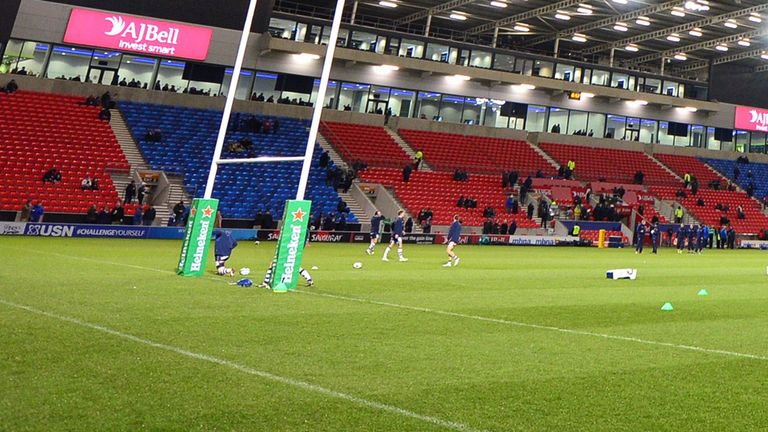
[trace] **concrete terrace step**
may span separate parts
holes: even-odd
[[[415,150],[401,137],[394,131],[388,127],[384,126],[385,131],[389,134],[392,138],[409,156],[411,160],[415,160]],[[420,170],[427,172],[432,172],[433,170],[425,160],[423,160]]]

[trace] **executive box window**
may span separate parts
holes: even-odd
[[[86,79],[93,51],[89,49],[85,49],[70,47],[54,46],[49,62],[46,75],[47,78],[64,79],[69,79],[77,81],[86,81]]]
[[[529,105],[527,114],[526,121],[525,129],[530,132],[544,132],[547,114],[547,107],[541,106]]]
[[[157,77],[154,84],[154,88],[169,91],[181,92],[186,88],[188,83],[183,78],[183,74],[186,63],[172,60],[161,60],[159,67]]]
[[[611,87],[635,91],[635,77],[626,74],[618,73],[613,73],[611,80]]]
[[[296,27],[297,25],[296,21],[287,20],[278,18],[271,18],[270,21],[268,30],[269,34],[273,37],[284,39],[294,39]]]
[[[656,137],[658,133],[658,122],[655,120],[642,119],[640,122],[640,141],[646,143],[651,143],[655,142]]]
[[[482,99],[467,97],[464,101],[464,105],[462,114],[461,121],[466,124],[481,124],[484,107],[484,100]]]
[[[235,97],[238,99],[245,100],[249,99],[251,95],[251,89],[253,85],[255,74],[253,71],[246,70],[242,70],[239,78]],[[234,71],[232,68],[226,68],[221,88],[221,94],[226,95],[228,94]]]
[[[346,29],[340,29],[337,41],[337,46],[343,47],[346,46],[350,31]],[[321,44],[327,45],[330,39],[330,33],[331,29],[330,26],[324,26],[322,32],[321,40]]]
[[[574,82],[578,82],[580,77],[576,77],[576,67],[571,65],[559,64],[556,66],[554,78],[556,79]]]
[[[328,86],[326,92],[324,103],[321,105],[325,108],[336,109],[335,102],[338,97],[337,93],[339,86],[337,81],[329,81]],[[314,80],[312,93],[309,100],[313,105],[317,103],[317,98],[319,90],[320,79]]]
[[[419,92],[416,101],[416,113],[419,118],[424,119],[441,120],[439,116],[440,100],[441,96],[439,93],[423,92]]]
[[[265,101],[271,99],[275,101],[280,98],[280,91],[276,90],[277,74],[266,72],[255,72],[255,79],[253,87],[252,94],[258,96],[263,94]]]
[[[366,84],[352,83],[348,83],[344,82],[341,86],[339,94],[339,100],[338,109],[357,112],[365,112],[367,105],[367,100],[369,93],[370,85]]]
[[[548,78],[553,78],[553,73],[554,63],[547,61],[538,61],[538,60],[534,62],[533,71],[533,75]]]
[[[498,70],[510,72],[515,72],[515,57],[511,55],[503,54],[495,54],[493,62],[493,69]]]
[[[748,131],[736,130],[734,135],[735,151],[743,153],[749,152],[749,146],[750,134]]]
[[[426,54],[425,59],[435,61],[454,64],[456,63],[459,51],[446,45],[427,43]]]
[[[394,115],[402,117],[411,117],[412,115],[416,97],[416,92],[410,90],[400,89],[392,89],[390,93],[389,105]]]
[[[139,87],[144,88],[148,88],[152,86],[152,78],[159,61],[156,59],[125,54],[120,65],[119,74],[121,79],[126,79],[127,82],[135,81],[139,83]]]
[[[600,70],[592,70],[591,79],[590,85],[591,84],[593,85],[606,86],[609,84],[609,80],[610,74],[608,71]]]
[[[607,115],[606,129],[605,138],[626,139],[625,136],[626,128],[625,130],[626,123],[626,119],[624,116],[612,115]]]
[[[111,51],[104,51],[94,50],[88,73],[88,81],[94,83],[107,85],[122,84],[128,85],[129,81],[124,75],[118,75],[118,70],[121,66],[122,56],[121,52]]]
[[[441,121],[456,123],[460,123],[462,120],[462,115],[464,103],[464,98],[460,96],[450,95],[443,95],[441,100],[440,113]]]
[[[569,134],[573,134],[577,132],[588,133],[588,113],[581,111],[571,111],[568,123],[567,132]]]
[[[706,145],[706,128],[702,125],[691,125],[690,132],[690,146],[700,148],[704,148]]]
[[[424,54],[424,50],[425,44],[421,41],[409,39],[402,39],[401,41],[398,55],[404,57],[419,58],[423,58]]]
[[[606,115],[602,113],[589,113],[588,122],[588,133],[592,132],[594,137],[601,137],[605,136],[606,119]]]
[[[478,51],[472,50],[470,57],[470,66],[474,67],[485,68],[490,68],[492,63],[492,53],[483,51]]]
[[[22,71],[28,75],[35,76],[41,76],[43,71],[50,48],[49,44],[27,41],[27,42],[11,39],[8,44],[3,59],[2,69],[6,72],[17,72]]]
[[[569,110],[561,108],[553,107],[549,109],[549,118],[548,125],[546,131],[554,132],[558,126],[560,133],[567,133],[568,129],[568,122]]]
[[[377,36],[372,33],[357,31],[353,31],[348,41],[347,46],[349,48],[366,51],[376,52],[377,44]],[[383,53],[383,43],[381,47]]]
[[[657,94],[661,93],[661,88],[662,84],[661,80],[657,79],[649,78],[640,78],[641,83],[639,86],[638,91],[646,93],[652,93]]]

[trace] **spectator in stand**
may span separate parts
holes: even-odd
[[[534,206],[532,202],[529,202],[528,206],[527,207],[527,218],[528,220],[532,220],[534,211]]]
[[[272,132],[275,134],[277,134],[279,130],[280,126],[280,123],[278,119],[274,119],[272,122]]]
[[[330,160],[330,156],[328,152],[324,150],[320,156],[319,160],[319,164],[320,168],[327,168],[329,164]]]
[[[403,182],[407,183],[409,182],[413,167],[409,164],[403,168],[402,176],[403,174]]]
[[[181,217],[181,219],[177,222],[182,226],[186,226],[188,221],[189,221],[189,217],[191,213],[191,206],[188,206],[185,210]]]
[[[179,201],[173,208],[172,211],[175,217],[177,224],[181,222],[182,217],[186,210],[186,206],[185,206],[183,201]]]
[[[89,176],[87,176],[81,180],[81,190],[91,190],[92,184],[91,180]]]
[[[172,227],[177,226],[177,221],[175,215],[171,214],[168,219],[167,224],[168,227]]]
[[[30,215],[29,222],[43,222],[43,217],[45,212],[44,207],[42,201],[40,201],[33,206],[31,210]]]
[[[265,134],[267,134],[271,132],[272,128],[272,124],[270,120],[268,118],[266,121],[265,119],[262,125],[262,132]]]
[[[43,182],[47,182],[56,183],[60,182],[62,180],[62,176],[60,172],[58,171],[56,167],[53,167],[45,173],[43,177]]]
[[[146,185],[142,182],[139,186],[137,192],[137,201],[139,205],[142,205],[145,197],[146,189]]]
[[[331,231],[334,229],[335,225],[335,216],[333,213],[329,213],[325,218],[322,225],[322,230],[327,231]]]
[[[253,223],[253,227],[256,228],[261,228],[263,225],[263,214],[261,210],[258,210],[254,218]]]
[[[740,204],[737,208],[737,218],[740,219],[745,219],[745,214],[743,209],[741,205]]]
[[[697,179],[695,176],[691,176],[691,184],[690,182],[691,191],[692,195],[696,195],[699,189],[699,184]]]
[[[108,121],[108,122],[111,121],[111,113],[109,109],[103,108],[99,114],[98,118],[101,120]]]
[[[634,175],[633,180],[633,184],[642,185],[644,181],[644,174],[642,171],[638,170]]]
[[[550,210],[548,205],[546,201],[540,199],[539,206],[539,216],[541,219],[541,228],[547,228],[550,215]]]
[[[508,182],[510,187],[514,187],[517,183],[519,178],[519,173],[516,171],[511,171],[509,174],[509,178]]]
[[[121,224],[125,215],[125,211],[120,202],[118,201],[115,205],[110,212],[110,218],[112,224]]]
[[[405,234],[406,233],[412,233],[413,231],[413,227],[414,223],[412,218],[410,216],[406,221],[404,227]]]
[[[513,220],[510,224],[508,230],[508,235],[515,235],[517,228],[517,224],[515,220]]]
[[[270,209],[266,209],[262,219],[262,228],[265,229],[271,229],[275,228],[273,217],[271,213]]]
[[[14,81],[13,79],[8,82],[4,88],[0,88],[0,91],[3,91],[8,94],[12,94],[18,91],[18,85],[15,80]]]
[[[145,208],[144,214],[142,220],[144,226],[152,226],[156,217],[156,210],[153,206],[149,205]]]
[[[138,206],[136,209],[132,218],[131,224],[134,225],[141,225],[143,218],[143,210],[142,206]]]
[[[131,180],[131,182],[126,186],[124,194],[124,204],[128,204],[132,203],[133,200],[136,192],[135,181]]]
[[[740,169],[737,167],[739,166],[734,166],[733,171],[733,179],[734,181],[738,181],[740,174]]]
[[[727,248],[732,250],[735,249],[736,236],[736,232],[733,226],[729,226],[729,228],[727,232]]]
[[[90,190],[97,191],[95,190],[99,190],[99,184],[98,180],[95,176],[91,178],[91,186]]]
[[[416,151],[414,161],[414,169],[416,170],[420,169],[421,166],[424,158],[423,151],[420,149]]]
[[[337,212],[341,213],[349,211],[348,210],[347,203],[341,198],[340,197],[337,203]]]
[[[20,213],[19,218],[19,222],[27,222],[29,221],[32,208],[32,201],[28,199],[22,207]]]
[[[96,219],[95,223],[98,224],[110,224],[111,222],[111,217],[109,212],[107,208],[106,207],[102,207],[102,209],[98,211],[96,215]]]
[[[507,214],[512,212],[512,208],[514,204],[515,201],[514,196],[515,195],[511,194],[507,197],[505,204]]]
[[[466,202],[464,195],[460,196],[457,202],[457,207],[462,208],[466,207],[465,206],[465,202]]]
[[[93,204],[88,210],[85,217],[85,223],[90,224],[96,224],[98,215],[97,208],[95,204]]]
[[[751,199],[754,193],[755,186],[753,182],[750,182],[746,188],[745,191]]]

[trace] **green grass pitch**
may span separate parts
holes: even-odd
[[[365,245],[313,245],[306,251],[304,265],[320,267],[312,273],[317,285],[286,295],[228,285],[229,279],[213,276],[188,280],[173,274],[180,242],[160,241],[0,238],[0,431],[736,431],[768,430],[768,275],[768,254],[758,251],[708,251],[698,257],[663,249],[658,256],[625,250],[475,246],[456,248],[463,261],[458,268],[442,268],[445,258],[443,246],[406,246],[407,263],[381,262],[381,245],[373,258],[364,254]],[[236,267],[250,266],[254,282],[259,283],[275,244],[242,242],[230,262]],[[605,280],[607,268],[638,267],[638,281]],[[675,305],[672,313],[659,310],[666,301]],[[352,269],[355,261],[364,262],[361,270]],[[704,287],[710,296],[696,295]]]

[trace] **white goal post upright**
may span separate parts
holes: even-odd
[[[318,133],[330,74],[334,58],[337,41],[344,8],[345,4],[345,0],[337,0],[337,3],[328,44],[324,61],[318,93],[314,106],[313,115],[309,133],[308,141],[296,198],[298,200],[304,199],[310,171],[316,141]]]
[[[178,274],[186,276],[200,276],[204,274],[212,231],[218,207],[218,200],[211,199],[219,165],[282,162],[303,162],[297,193],[295,201],[287,201],[274,264],[273,278],[280,282],[274,287],[274,291],[295,289],[303,251],[304,241],[307,234],[307,223],[304,218],[309,216],[311,202],[304,200],[326,93],[341,22],[345,0],[337,0],[336,8],[330,37],[326,51],[317,98],[314,105],[312,120],[304,156],[264,156],[251,158],[221,159],[222,152],[235,99],[237,89],[258,0],[250,0],[222,116],[203,198],[195,198],[191,206],[190,218],[187,225],[177,271]],[[287,217],[290,210],[292,218]]]

